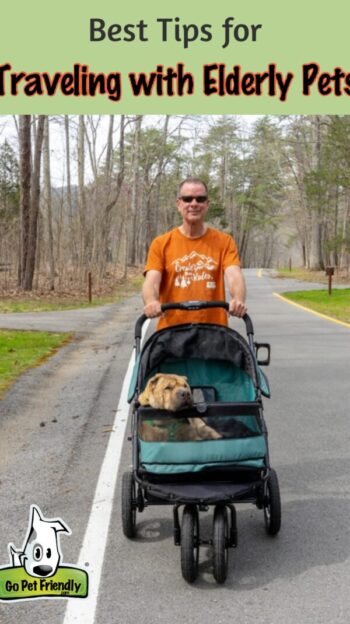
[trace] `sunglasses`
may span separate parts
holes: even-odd
[[[206,195],[193,196],[189,195],[184,195],[186,196],[180,196],[179,199],[186,203],[190,203],[194,200],[198,203],[204,203],[208,200],[208,196]]]

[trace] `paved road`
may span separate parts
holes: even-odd
[[[52,312],[14,313],[4,313],[0,314],[0,328],[7,329],[41,330],[59,332],[72,331],[85,334],[92,331],[110,317],[112,317],[116,308],[116,304],[110,304],[105,306]],[[118,305],[124,306],[125,302]]]
[[[254,321],[257,339],[272,342],[272,363],[268,372],[273,398],[265,402],[272,464],[279,474],[283,505],[283,526],[277,539],[269,539],[264,533],[262,513],[252,507],[238,508],[239,547],[230,553],[229,578],[224,586],[217,586],[212,577],[209,549],[202,548],[199,580],[191,587],[181,579],[179,548],[173,546],[171,508],[148,508],[139,518],[139,539],[130,542],[122,536],[120,522],[120,479],[117,484],[95,619],[96,624],[130,624],[139,618],[144,624],[192,622],[196,624],[229,623],[238,619],[241,624],[296,624],[347,623],[350,606],[349,584],[350,512],[349,377],[350,329],[314,316],[273,297],[273,292],[287,289],[287,282],[247,271],[250,313]],[[135,297],[122,305],[109,308],[103,319],[87,327],[77,343],[64,349],[42,367],[23,377],[8,394],[0,406],[1,445],[0,454],[0,502],[3,512],[0,519],[0,563],[7,564],[7,544],[10,540],[20,547],[27,527],[29,505],[36,501],[48,516],[59,515],[72,527],[73,536],[60,539],[65,561],[76,562],[90,513],[96,483],[108,441],[132,344],[132,323],[138,315],[139,300]],[[54,600],[0,605],[0,621],[9,624],[64,624],[65,601]],[[126,441],[123,447],[121,471],[130,464],[130,444]],[[202,516],[203,530],[209,534],[211,527],[210,513]]]

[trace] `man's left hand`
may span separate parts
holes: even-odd
[[[229,303],[229,314],[241,318],[247,313],[247,308],[244,302],[241,301],[236,299],[231,299]]]

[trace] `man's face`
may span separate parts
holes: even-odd
[[[209,201],[207,197],[207,192],[204,186],[199,183],[185,183],[181,189],[180,196],[176,202],[178,210],[182,217],[189,225],[194,225],[203,222],[209,207]],[[198,201],[197,198],[201,199],[205,198],[205,201]]]

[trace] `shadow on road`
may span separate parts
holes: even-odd
[[[313,568],[337,565],[346,561],[350,553],[349,526],[347,520],[350,516],[350,499],[332,495],[332,480],[343,478],[350,472],[350,463],[339,460],[324,460],[317,462],[311,462],[289,466],[279,466],[278,471],[280,476],[282,495],[282,528],[278,537],[272,538],[265,533],[263,513],[251,505],[237,505],[238,515],[238,549],[229,549],[229,574],[224,587],[227,589],[252,590],[260,587],[265,589],[278,578],[291,579]],[[170,505],[164,515],[169,512],[169,517],[160,517],[147,519],[147,509],[137,517],[138,536],[136,542],[148,543],[164,541],[173,537],[173,527]],[[212,572],[211,547],[202,546],[200,550],[199,576],[193,587],[198,590],[213,587]],[[200,513],[201,538],[210,539],[212,528],[212,508],[206,513]],[[329,480],[329,488],[321,490],[326,474]]]

